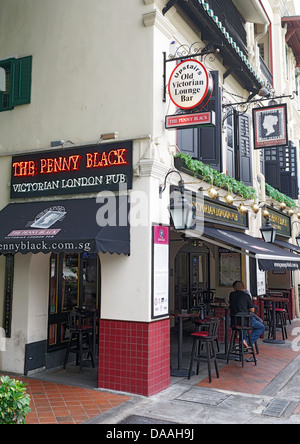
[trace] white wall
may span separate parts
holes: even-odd
[[[144,27],[141,15],[149,9],[142,1],[72,0],[2,0],[0,7],[0,60],[14,56],[22,57],[29,55],[33,55],[32,86],[32,104],[15,107],[13,111],[1,113],[0,126],[1,139],[0,144],[0,151],[13,152],[49,147],[52,140],[70,140],[76,144],[99,140],[100,134],[118,130],[121,138],[130,138],[136,135],[150,134],[152,130],[152,107],[153,87],[152,82],[153,30]]]
[[[29,254],[25,255],[19,254],[15,254],[15,264],[13,294],[12,322],[11,327],[11,338],[6,338],[6,351],[0,354],[0,367],[2,371],[7,371],[19,373],[23,373],[24,369],[25,345],[29,343],[41,341],[47,338],[49,278],[49,255],[45,255],[41,253],[36,255]]]

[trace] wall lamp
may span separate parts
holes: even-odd
[[[266,221],[266,225],[261,227],[260,230],[260,231],[265,242],[270,243],[276,242],[275,241],[276,233],[276,229],[271,223],[268,216]]]
[[[174,228],[177,230],[181,230],[192,229],[195,223],[196,208],[193,204],[189,203],[186,197],[181,174],[176,170],[170,170],[167,174],[164,180],[164,184],[159,186],[159,195],[161,199],[164,190],[165,192],[167,179],[170,174],[175,173],[179,175],[180,179],[178,183],[179,189],[179,193],[173,192],[171,196],[170,203],[168,208],[173,222]]]

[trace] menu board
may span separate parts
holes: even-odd
[[[154,225],[153,230],[152,264],[152,319],[169,315],[169,226]]]

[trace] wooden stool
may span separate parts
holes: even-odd
[[[250,334],[252,329],[251,326],[251,316],[247,313],[236,313],[234,325],[231,326],[232,334],[227,356],[227,362],[228,364],[231,355],[237,355],[239,359],[242,363],[242,367],[244,367],[245,355],[244,337],[244,333],[246,333],[246,339],[248,339],[250,351],[250,354],[252,354],[255,365],[257,365],[257,360],[256,360],[254,348],[251,339]],[[236,340],[238,340],[238,347],[236,344]]]
[[[197,374],[199,374],[199,362],[206,362],[208,366],[209,381],[211,384],[211,363],[214,362],[217,378],[219,378],[219,374],[218,370],[216,352],[216,344],[218,327],[219,327],[219,318],[215,318],[208,322],[208,330],[195,332],[190,335],[193,337],[193,343],[191,355],[190,367],[189,368],[188,379],[190,379],[191,374],[194,362],[195,360],[197,363]],[[206,356],[201,356],[202,344],[206,344]]]
[[[82,319],[82,315],[76,311],[72,311],[68,316],[68,323],[70,334],[67,348],[64,361],[63,368],[65,369],[69,357],[69,353],[76,353],[76,365],[80,364],[79,365],[79,370],[82,371],[83,361],[83,353],[90,353],[92,365],[94,369],[95,364],[94,353],[92,343],[92,336],[93,330],[91,326],[85,326],[81,324]],[[84,348],[84,343],[87,343],[87,348]],[[75,341],[73,341],[76,337],[76,345],[74,346]]]

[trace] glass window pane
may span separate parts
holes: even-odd
[[[78,272],[79,260],[78,254],[63,254],[62,273],[62,311],[64,312],[73,310],[71,309],[78,305]]]
[[[82,282],[83,294],[82,305],[89,309],[97,309],[97,288],[98,284],[97,277],[97,268],[98,264],[97,259],[97,255],[88,254],[84,253],[82,259],[83,263],[82,278]]]
[[[54,314],[57,313],[57,261],[57,255],[53,254],[51,257],[50,262],[50,301],[49,305],[50,309],[50,314]]]

